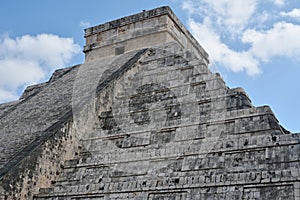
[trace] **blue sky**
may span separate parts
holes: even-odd
[[[11,0],[0,3],[0,102],[5,102],[17,99],[27,85],[41,82],[49,79],[52,72],[56,69],[82,63],[84,59],[82,48],[84,44],[83,29],[87,27],[99,24],[118,18],[163,5],[169,5],[179,18],[193,34],[199,42],[210,54],[212,70],[220,72],[229,87],[243,87],[249,95],[255,106],[270,105],[282,125],[292,132],[300,132],[300,121],[298,116],[300,112],[300,23],[300,0],[292,0],[175,0],[146,1],[136,0],[113,0],[107,1],[91,0],[87,1],[79,0],[66,0],[62,1],[54,0],[31,0],[23,1]]]

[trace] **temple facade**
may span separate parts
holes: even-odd
[[[158,200],[167,199],[182,200],[187,199],[252,200],[256,199],[289,200],[300,200],[300,134],[294,134],[282,128],[269,106],[255,107],[246,92],[241,88],[228,88],[220,75],[209,70],[209,57],[207,53],[182,24],[169,7],[161,7],[85,29],[86,43],[84,47],[85,60],[83,64],[55,71],[49,81],[28,87],[18,101],[0,104],[0,199],[43,199],[47,200],[74,199],[147,199]]]

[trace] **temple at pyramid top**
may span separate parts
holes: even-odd
[[[86,55],[86,61],[93,60],[100,57],[112,55],[119,55],[129,51],[153,46],[175,41],[183,47],[188,49],[198,57],[204,59],[208,64],[208,55],[201,46],[179,20],[168,5],[151,10],[132,15],[108,22],[100,25],[85,29],[86,46],[83,48]]]
[[[0,104],[0,199],[37,199],[41,200],[60,199],[142,200],[175,199],[185,200],[190,199],[271,200],[300,200],[300,134],[292,134],[281,126],[269,106],[254,106],[247,94],[242,88],[228,88],[219,73],[211,72],[208,66],[208,55],[168,7],[160,7],[86,29],[85,33],[86,43],[84,50],[86,57],[85,63],[55,71],[49,81],[28,87],[18,101]]]

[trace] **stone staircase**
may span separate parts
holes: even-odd
[[[53,187],[41,189],[35,199],[267,199],[271,190],[274,199],[294,199],[299,180],[300,138],[295,134],[286,134],[281,128],[269,107],[253,107],[248,97],[242,89],[228,89],[219,75],[211,73],[205,64],[191,56],[188,51],[181,50],[175,45],[160,47],[152,49],[141,58],[133,68],[125,72],[123,76],[114,82],[109,83],[114,87],[102,89],[98,94],[98,99],[108,98],[107,102],[100,102],[97,111],[99,118],[95,123],[91,132],[87,132],[81,142],[83,147],[78,159],[70,160],[65,163],[63,172],[58,180],[53,183]]]

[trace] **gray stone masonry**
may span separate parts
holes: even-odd
[[[182,24],[173,12],[167,5],[163,7],[157,8],[152,10],[146,11],[102,24],[97,26],[85,29],[86,44],[84,50],[86,57],[86,61],[88,61],[115,54],[117,55],[123,52],[154,46],[173,41],[175,40],[178,43],[183,47],[190,50],[194,55],[208,63],[208,55],[202,47]]]
[[[56,71],[48,82],[28,87],[18,101],[0,105],[0,198],[5,199],[45,199],[49,200],[76,199],[146,199],[159,200],[168,199],[181,200],[185,199],[248,200],[300,200],[300,134],[293,134],[281,127],[269,106],[254,107],[249,97],[242,88],[228,88],[219,74],[211,72],[208,67],[208,56],[178,20],[169,7],[162,7],[86,29],[86,62],[80,65]],[[148,28],[153,22],[156,27],[164,27],[170,18],[178,26],[185,37],[172,37],[159,43],[150,43],[158,38],[154,28],[149,36]],[[113,32],[125,26],[131,27],[120,37]],[[137,36],[136,27],[133,32],[127,31],[140,24],[147,24],[140,29],[141,35]],[[132,48],[125,45],[132,45],[147,37],[147,41]],[[104,37],[94,45],[93,37],[100,37],[98,33]],[[187,38],[193,45],[186,46]],[[167,38],[174,33],[168,31]],[[118,46],[125,41],[124,46]]]

